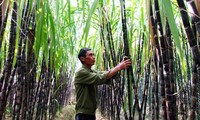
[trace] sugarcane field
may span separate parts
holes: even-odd
[[[200,120],[200,0],[0,0],[0,120]]]

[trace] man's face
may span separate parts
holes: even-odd
[[[91,67],[93,64],[94,66],[95,61],[95,57],[93,52],[92,51],[88,51],[87,50],[86,55],[85,57],[82,57],[82,60],[85,65]]]

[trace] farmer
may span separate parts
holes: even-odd
[[[78,69],[76,73],[75,74],[75,80],[74,85],[75,83],[76,104],[75,108],[76,112],[75,120],[96,120],[95,113],[97,106],[97,100],[98,102],[97,93],[97,85],[103,84],[110,80],[113,76],[117,74],[118,71],[128,68],[132,63],[130,59],[125,60],[125,56],[123,59],[119,64],[110,70],[109,71],[105,71],[97,72],[91,69],[95,62],[95,57],[93,52],[88,48],[82,48],[79,52],[78,57],[82,64],[82,67]]]

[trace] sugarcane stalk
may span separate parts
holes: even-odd
[[[17,13],[14,11],[17,11],[17,1],[14,1],[13,9],[12,14],[11,26],[10,30],[9,47],[7,61],[6,59],[5,66],[3,71],[3,75],[0,79],[0,87],[1,91],[0,92],[0,119],[3,119],[4,111],[5,111],[6,103],[5,99],[6,91],[8,84],[8,80],[11,74],[13,59],[14,59],[13,55],[14,56],[15,45],[16,33],[16,27],[17,25],[15,21],[17,20]],[[1,83],[2,83],[5,82],[4,84],[5,84],[3,88]]]
[[[151,0],[150,1],[150,20],[152,27],[151,25],[152,33],[152,41],[155,48],[153,48],[154,50],[154,56],[153,58],[155,66],[154,70],[155,74],[154,72],[154,77],[151,79],[153,80],[152,83],[152,113],[153,119],[158,119],[159,114],[158,109],[159,111],[159,105],[158,107],[159,102],[158,101],[158,74],[157,74],[160,69],[161,76],[160,74],[161,80],[161,89],[162,95],[161,95],[162,97],[164,92],[163,88],[164,90],[164,85],[162,81],[163,81],[163,76],[162,72],[163,74],[162,63],[160,45],[158,40],[157,27],[157,19],[155,18],[154,17]],[[158,64],[159,62],[159,66]]]
[[[122,25],[122,29],[124,45],[124,55],[129,57],[130,59],[131,57],[129,48],[128,35],[127,28],[126,23],[127,25],[126,20],[126,13],[125,4],[125,0],[120,0],[121,10],[121,15]],[[134,79],[133,74],[133,70],[131,65],[127,70],[127,79],[128,83],[127,81],[128,93],[128,99],[129,115],[129,120],[132,120],[133,118],[134,113],[132,109],[131,96],[132,92],[131,94],[131,81],[132,83],[133,86],[132,86],[135,91],[134,90],[135,94],[135,102],[138,103],[136,88]],[[138,106],[140,105],[138,104],[137,104]]]
[[[190,45],[193,56],[193,59],[192,82],[193,85],[192,90],[193,88],[192,93],[192,101],[190,115],[190,120],[192,120],[196,118],[197,107],[196,108],[197,100],[197,94],[199,93],[196,88],[197,88],[198,75],[197,70],[197,66],[199,66],[200,64],[200,59],[199,57],[200,55],[198,42],[200,41],[196,40],[197,38],[194,33],[197,31],[193,31],[193,29],[191,27],[189,20],[189,16],[187,12],[186,11],[186,7],[183,0],[177,0],[178,6],[179,6],[182,19],[182,20],[185,30],[189,44]]]
[[[150,60],[149,62],[145,68],[145,72],[146,70],[145,75],[145,84],[143,93],[143,97],[141,105],[141,113],[143,110],[142,119],[143,120],[145,120],[146,113],[147,101],[148,96],[147,96],[149,92],[149,87],[150,73],[150,62],[151,64]]]

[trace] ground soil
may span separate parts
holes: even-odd
[[[61,112],[58,112],[56,116],[56,120],[74,120],[75,112],[75,105],[68,105],[64,107],[59,111]],[[106,118],[101,116],[100,112],[97,110],[96,115],[96,120],[109,120],[107,119]]]

